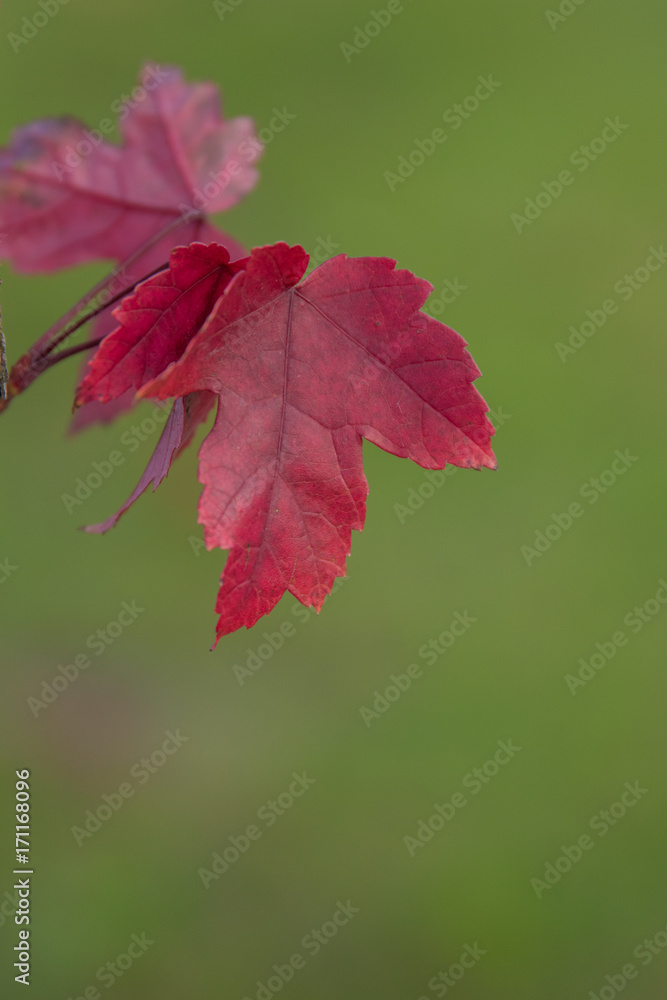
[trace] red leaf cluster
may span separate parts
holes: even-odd
[[[199,479],[204,486],[198,512],[208,548],[230,549],[217,601],[219,638],[268,614],[286,591],[319,611],[337,576],[344,575],[352,529],[363,529],[368,488],[362,465],[362,438],[428,469],[495,467],[487,407],[472,383],[480,374],[459,334],[420,310],[433,287],[387,258],[331,258],[304,279],[309,259],[303,248],[282,243],[253,249],[248,257],[213,229],[200,211],[226,209],[254,185],[257,147],[249,120],[222,121],[212,85],[185,86],[176,70],[164,71],[149,91],[149,70],[142,77],[147,96],[140,107],[129,110],[122,124],[123,145],[118,148],[101,139],[83,158],[79,123],[48,120],[21,129],[0,156],[0,224],[9,234],[4,253],[22,270],[49,270],[105,256],[153,271],[168,256],[168,265],[134,286],[103,319],[105,324],[76,393],[75,406],[115,405],[131,396],[175,401],[157,447],[137,487],[115,515],[86,531],[106,532],[151,483],[154,490],[215,405],[216,419],[200,450]],[[49,366],[55,340],[50,331],[14,368],[14,395],[32,380],[27,371]],[[53,169],[73,148],[78,158],[59,179]]]

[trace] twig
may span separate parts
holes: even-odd
[[[5,400],[7,397],[7,392],[6,385],[9,378],[6,357],[6,345],[4,335],[2,330],[1,311],[0,312],[0,399]]]

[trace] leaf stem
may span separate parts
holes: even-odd
[[[49,356],[43,360],[43,364],[42,371],[53,366],[58,362],[76,354],[86,351],[98,346],[105,337],[97,337],[89,340],[83,343],[63,350]]]
[[[185,221],[181,215],[166,225],[125,260],[113,271],[99,282],[87,293],[66,313],[49,328],[33,347],[39,349],[34,357],[36,361],[49,354],[77,329],[135,287],[142,281],[168,266],[168,263],[158,268],[149,275],[144,276],[127,289],[104,304],[70,327],[66,325],[76,318],[91,301],[107,289],[116,276],[123,273],[141,256],[150,249],[166,235]]]
[[[7,383],[9,378],[6,360],[6,344],[2,328],[1,311],[0,313],[0,400],[3,401],[7,399]]]
[[[170,221],[98,283],[44,333],[30,349],[13,365],[7,380],[3,380],[0,366],[0,413],[6,408],[13,397],[21,393],[44,371],[59,361],[99,344],[103,338],[95,339],[81,345],[54,353],[55,349],[80,328],[131,292],[142,282],[168,267],[168,262],[143,276],[88,312],[83,312],[96,298],[109,289],[115,279],[126,271],[133,263],[154,246],[166,235],[180,226],[205,217],[202,213],[192,212],[188,216],[180,215]]]
[[[130,293],[140,284],[169,266],[167,261],[126,287],[101,305],[81,317],[61,332],[51,345],[48,352],[38,355],[35,361],[44,360],[56,347],[80,328]],[[59,352],[52,358],[59,360],[84,348],[85,344],[68,351]],[[99,344],[103,337],[90,342],[93,347]]]

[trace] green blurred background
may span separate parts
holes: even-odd
[[[296,116],[266,149],[260,185],[220,223],[249,246],[285,239],[314,252],[327,240],[351,255],[388,255],[433,283],[435,301],[449,282],[466,288],[438,315],[465,336],[484,376],[477,384],[496,415],[498,473],[458,472],[417,506],[425,470],[364,445],[370,491],[367,529],[354,537],[348,579],[317,616],[297,616],[290,596],[252,630],[226,637],[212,654],[215,594],[225,555],[198,548],[196,448],[105,537],[87,536],[75,527],[105,518],[132,489],[155,443],[151,438],[71,514],[60,499],[113,450],[138,415],[76,437],[65,437],[76,364],[61,365],[14,404],[1,420],[0,556],[13,568],[2,584],[0,993],[14,996],[12,895],[14,770],[30,767],[33,799],[32,997],[58,1000],[114,992],[118,997],[313,998],[573,998],[663,995],[667,953],[632,953],[645,938],[667,943],[664,850],[664,654],[666,609],[652,601],[667,570],[661,539],[664,479],[663,425],[665,266],[629,296],[613,288],[665,240],[664,6],[653,0],[590,0],[553,25],[537,0],[411,0],[366,47],[345,57],[341,47],[387,3],[245,0],[232,4],[71,0],[16,54],[7,38],[39,4],[4,0],[2,7],[1,141],[26,120],[69,112],[95,125],[133,84],[143,60],[180,64],[190,80],[212,79],[223,89],[228,115],[249,114],[265,127],[277,106]],[[2,266],[2,310],[11,361],[106,270],[103,265],[44,277],[20,277]],[[86,646],[86,637],[115,619],[124,600],[145,611],[55,702],[34,716],[27,702]],[[393,192],[383,175],[441,125],[449,138]],[[510,218],[568,167],[575,181],[520,234]],[[365,725],[361,711],[413,662],[424,671],[385,713]],[[79,847],[72,830],[129,780],[136,792]],[[571,691],[566,680],[620,629],[630,640],[587,683]],[[529,566],[522,550],[575,501],[585,512]],[[564,362],[555,348],[611,297],[620,308]],[[458,791],[467,802],[423,847],[410,852],[405,840]],[[205,889],[200,873],[253,823],[262,836]],[[418,649],[447,628],[457,610],[477,620],[431,667]],[[630,126],[583,172],[569,158],[601,133],[607,116]],[[458,129],[442,119],[489,74],[501,85]],[[243,685],[234,672],[286,621],[297,629]],[[304,771],[316,782],[269,826],[258,812]],[[627,781],[648,790],[603,837],[590,820],[619,800]],[[349,900],[360,911],[315,953],[302,939]],[[546,890],[533,883],[587,832],[595,846]],[[637,460],[591,504],[579,491],[627,449]],[[500,739],[522,748],[474,794],[466,775],[492,758]],[[130,772],[178,729],[188,741],[141,783]],[[118,978],[96,971],[126,952],[133,933],[155,942]],[[466,944],[485,952],[459,980],[433,979],[457,964]],[[306,962],[287,983],[259,988],[297,952]],[[623,619],[649,601],[640,629]],[[623,986],[618,971],[630,962],[638,974]]]

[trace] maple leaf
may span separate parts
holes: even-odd
[[[107,142],[98,129],[90,130],[73,118],[46,118],[15,130],[8,147],[0,148],[0,227],[5,234],[0,253],[23,272],[45,272],[101,259],[124,261],[166,229],[165,240],[157,240],[134,265],[139,277],[166,261],[173,246],[198,240],[226,244],[234,256],[242,256],[242,247],[209,226],[204,216],[230,208],[254,187],[258,176],[254,165],[262,150],[251,119],[243,117],[225,121],[221,115],[218,91],[213,84],[185,85],[179,69],[146,66],[139,79],[145,98],[124,104],[120,112],[121,146]]]
[[[222,118],[218,90],[213,84],[186,85],[178,68],[145,66],[141,75],[139,96],[120,107],[121,146],[107,142],[99,129],[90,130],[73,118],[47,118],[17,129],[7,148],[0,148],[0,228],[6,230],[0,253],[23,272],[43,272],[101,259],[116,259],[126,286],[165,263],[173,246],[198,242],[223,244],[234,260],[245,255],[243,246],[210,224],[205,215],[229,209],[255,186],[258,175],[254,165],[263,151],[250,118],[241,117],[226,121]],[[130,394],[108,406],[95,402],[75,415],[71,429],[75,431],[98,422],[108,422],[132,404]],[[40,341],[19,363],[16,389],[23,389],[37,375],[44,346]],[[103,314],[95,320],[94,339],[98,341],[110,333],[116,325],[111,315]]]
[[[319,611],[337,576],[344,575],[352,529],[362,530],[368,486],[362,467],[362,437],[395,455],[409,458],[426,468],[441,469],[448,463],[463,467],[495,468],[486,403],[471,383],[480,375],[460,334],[419,311],[433,287],[387,258],[333,258],[317,268],[299,285],[310,259],[301,247],[282,243],[255,249],[221,294],[201,330],[191,339],[182,356],[137,393],[161,399],[204,391],[219,396],[216,421],[201,447],[199,477],[204,487],[198,511],[207,546],[230,549],[217,601],[217,639],[243,626],[248,628],[271,610],[286,591]]]

